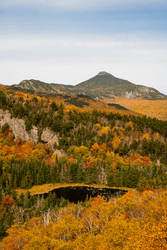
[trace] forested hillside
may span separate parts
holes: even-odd
[[[119,110],[100,101],[87,100],[81,95],[79,101],[89,104],[82,107],[73,106],[60,96],[48,98],[13,91],[1,90],[0,95],[0,109],[8,110],[11,116],[25,121],[27,131],[31,131],[33,125],[38,129],[38,144],[27,142],[15,136],[8,124],[4,124],[0,131],[0,236],[3,240],[0,244],[0,249],[123,249],[138,249],[142,246],[146,249],[167,249],[166,234],[166,219],[167,205],[166,201],[167,175],[167,121],[142,116],[125,109]],[[42,196],[34,195],[49,191],[47,185],[71,185],[75,184],[92,185],[126,188],[130,190],[126,195],[117,199],[113,197],[109,203],[104,198],[99,197],[76,204],[70,204],[68,200],[58,198],[55,193],[49,193],[46,199]],[[47,127],[58,136],[58,143],[44,143],[41,139],[41,133]],[[68,96],[69,100],[76,100],[74,96]],[[62,156],[58,156],[58,151],[64,152]]]
[[[122,99],[118,98],[117,100],[113,100],[113,101],[115,104],[116,105],[121,105],[128,109],[133,111],[136,112],[147,115],[147,116],[155,118],[162,120],[167,120],[167,101],[165,100],[153,100],[155,101],[149,100],[132,100]],[[110,103],[111,100],[105,100]]]

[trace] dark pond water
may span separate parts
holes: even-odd
[[[95,197],[99,195],[105,197],[107,201],[111,198],[109,197],[118,197],[125,194],[127,191],[127,190],[108,188],[100,188],[88,186],[67,186],[69,187],[64,187],[53,189],[55,190],[50,191],[51,193],[55,193],[58,199],[62,198],[67,199],[71,202],[77,203],[78,202],[83,202],[91,197]],[[49,192],[41,195],[39,196],[44,196],[46,199],[49,194]]]

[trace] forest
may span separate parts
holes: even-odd
[[[25,249],[45,249],[51,250],[59,249],[63,250],[70,249],[167,249],[167,190],[167,121],[143,115],[124,109],[116,109],[100,101],[94,101],[83,96],[77,97],[77,102],[75,107],[75,97],[71,95],[71,101],[67,104],[66,100],[58,96],[49,98],[8,90],[0,90],[0,109],[9,111],[12,117],[25,120],[26,131],[30,131],[34,125],[38,128],[38,144],[16,137],[7,123],[2,126],[0,132],[0,249],[8,250]],[[68,199],[58,198],[55,193],[51,193],[45,198],[41,194],[48,191],[47,186],[60,187],[64,185],[77,185],[75,184],[92,186],[120,188],[129,190],[126,194],[117,198],[112,197],[109,201],[100,196],[88,199],[83,202],[70,203]],[[58,136],[58,143],[44,143],[41,139],[41,133],[46,126]],[[58,157],[57,150],[61,150],[64,155]],[[84,106],[77,107],[78,103],[88,103]]]

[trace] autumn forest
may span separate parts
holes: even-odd
[[[2,125],[0,131],[0,250],[35,250],[39,249],[50,250],[108,250],[167,249],[167,119],[160,117],[152,110],[150,116],[140,112],[139,105],[131,109],[130,102],[121,101],[119,105],[108,105],[103,101],[81,96],[60,95],[54,96],[41,96],[28,93],[2,89],[0,93],[0,109],[9,112],[12,117],[25,121],[25,131],[29,134],[34,127],[38,129],[38,142],[27,141],[15,134],[8,123]],[[76,203],[71,202],[63,197],[57,197],[56,192],[50,192],[56,188],[76,185],[103,188],[117,188],[128,191],[117,197],[111,197],[108,202],[104,196],[90,197]],[[58,141],[45,143],[42,138],[42,132],[46,128],[58,137]]]

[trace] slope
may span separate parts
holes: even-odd
[[[130,99],[136,99],[159,100],[163,100],[167,99],[167,96],[163,94],[156,90],[156,89],[140,85],[137,85],[125,80],[117,78],[110,74],[102,71],[95,76],[89,79],[74,86],[70,85],[58,84],[52,83],[50,84],[33,79],[29,80],[25,80],[17,84],[7,87],[7,89],[30,90],[37,91],[41,91],[53,93],[75,94],[76,95],[80,94],[89,96],[96,99],[116,99],[119,97]]]

